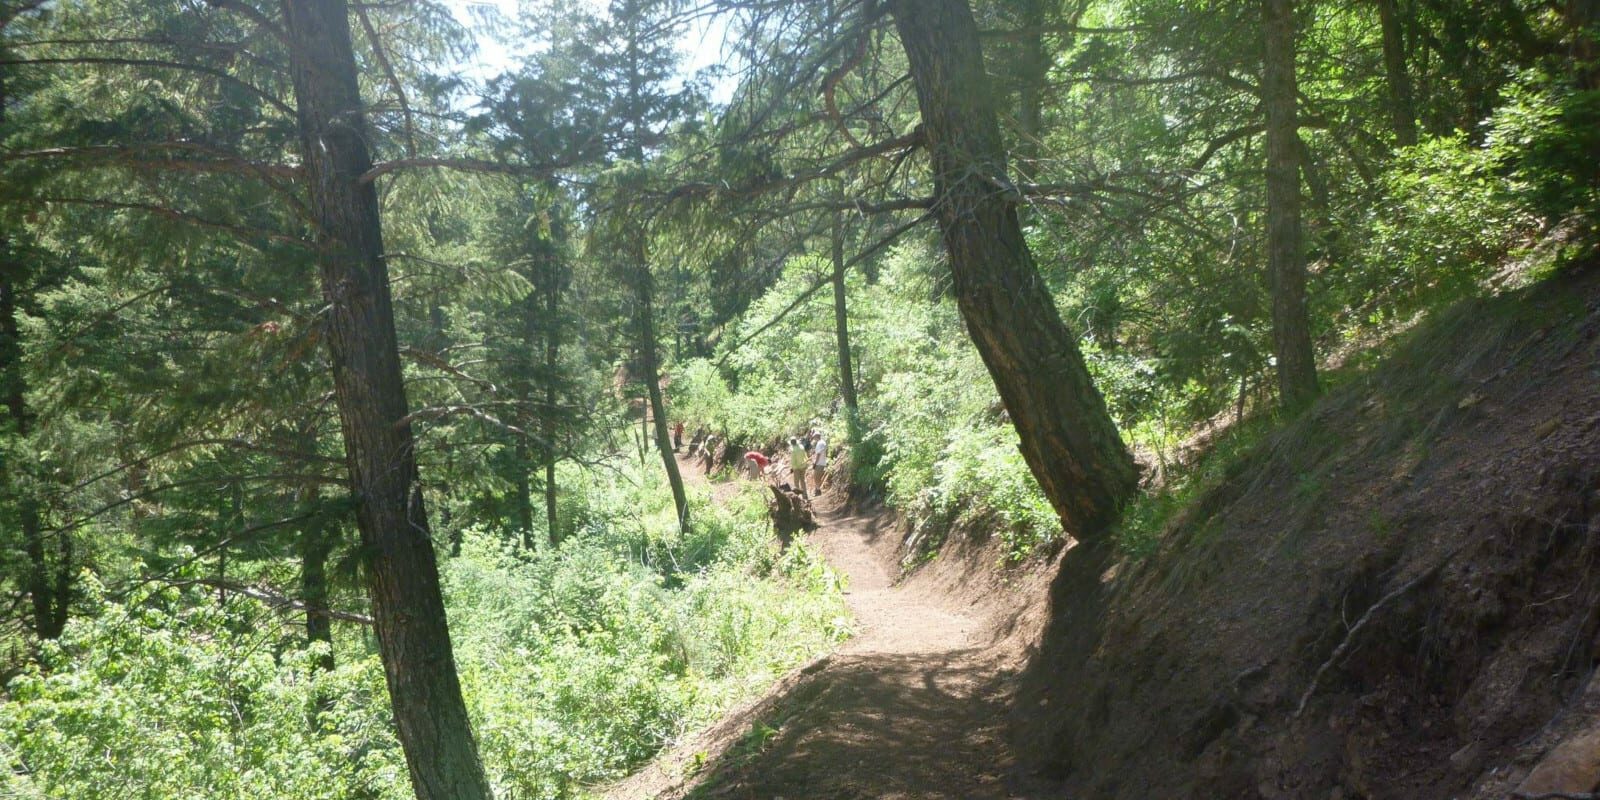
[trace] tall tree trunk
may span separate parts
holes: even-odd
[[[1016,84],[1018,88],[1017,131],[1013,167],[1021,180],[1032,181],[1037,178],[1043,128],[1043,109],[1047,78],[1052,59],[1044,39],[1044,32],[1050,20],[1052,5],[1059,14],[1059,3],[1052,0],[1022,0],[1017,16],[1018,36],[1016,59]]]
[[[60,636],[67,621],[72,579],[70,534],[64,531],[47,539],[42,527],[38,504],[23,470],[0,459],[0,491],[10,495],[23,541],[28,567],[25,581],[31,604],[34,632],[42,639],[54,639]],[[0,384],[10,423],[10,434],[21,440],[31,433],[33,417],[26,399],[27,385],[23,370],[20,327],[18,323],[19,303],[26,271],[22,265],[15,262],[10,240],[0,235]],[[0,124],[3,124],[4,85],[0,82]]]
[[[854,378],[849,333],[845,279],[844,236],[843,214],[835,212],[832,233],[832,282],[837,353],[837,365],[841,394],[846,411],[850,437],[853,443],[857,433],[858,402]]]
[[[531,453],[525,437],[519,437],[515,449],[515,455],[516,509],[517,522],[521,532],[521,539],[524,549],[532,550],[535,546],[532,528],[533,521]]]
[[[1600,89],[1600,40],[1600,0],[1565,0],[1562,9],[1562,15],[1569,29],[1570,42],[1567,53],[1575,73],[1577,87],[1584,90]]]
[[[317,658],[316,665],[320,670],[331,671],[335,668],[331,620],[329,615],[330,597],[327,564],[335,543],[334,533],[336,529],[320,512],[320,487],[314,483],[306,487],[306,504],[313,515],[302,530],[300,542],[301,570],[301,598],[306,607],[306,631],[308,643],[324,642],[328,648],[327,653]]]
[[[660,382],[657,354],[658,345],[654,322],[652,277],[641,260],[639,269],[644,271],[640,278],[638,293],[641,361],[647,388],[648,404],[647,414],[653,419],[653,431],[657,450],[661,457],[674,500],[680,530],[688,531],[690,524],[685,487],[671,443]]]
[[[958,307],[1018,433],[1023,455],[1068,533],[1082,540],[1101,537],[1137,488],[1138,471],[1086,369],[1076,338],[1064,325],[1032,259],[1017,218],[1016,204],[1021,199],[1008,179],[994,96],[985,74],[977,27],[965,0],[890,0],[889,6],[908,57],[934,172],[936,208],[949,258]]]
[[[1398,146],[1409,146],[1417,143],[1417,134],[1412,85],[1406,62],[1406,50],[1402,23],[1397,0],[1376,0],[1379,12],[1383,53],[1388,89],[1391,121]]]
[[[543,489],[547,522],[547,536],[552,547],[559,544],[556,471],[557,452],[555,444],[556,424],[555,417],[558,399],[556,380],[559,363],[560,332],[559,301],[561,291],[560,266],[552,255],[545,265],[545,290],[546,313],[544,340],[546,381],[541,429],[545,480]]]
[[[366,556],[369,595],[396,725],[418,800],[481,800],[492,795],[477,752],[457,674],[415,455],[403,383],[375,187],[360,178],[371,166],[345,0],[284,0],[284,8],[309,204],[317,229],[315,238],[325,303],[324,325],[362,546]]]
[[[1262,0],[1264,43],[1262,91],[1266,115],[1266,188],[1267,256],[1271,290],[1274,349],[1281,404],[1286,408],[1298,407],[1317,393],[1317,378],[1306,303],[1306,271],[1301,216],[1293,0]]]

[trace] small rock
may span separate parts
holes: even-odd
[[[1600,782],[1600,727],[1567,739],[1550,751],[1516,789],[1518,795],[1535,796],[1560,793],[1584,793],[1592,791]]]

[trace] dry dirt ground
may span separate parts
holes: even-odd
[[[1060,781],[1052,796],[1117,800],[1153,798],[1262,798],[1266,800],[1506,800],[1513,797],[1591,797],[1600,784],[1600,266],[1592,263],[1530,288],[1472,301],[1437,315],[1400,339],[1377,367],[1347,375],[1312,408],[1264,436],[1252,451],[1171,520],[1158,552],[1135,565],[1072,550],[1052,591],[1052,619],[1011,707],[1018,758]]]
[[[1011,775],[1015,763],[1005,742],[1005,710],[1013,682],[1043,622],[1042,603],[1026,601],[1043,597],[1056,562],[1040,560],[1011,569],[994,570],[1000,554],[993,543],[952,540],[936,558],[897,583],[901,527],[887,510],[850,508],[840,494],[830,493],[815,502],[820,527],[805,539],[847,578],[846,599],[855,620],[857,634],[836,651],[792,672],[762,697],[731,712],[712,727],[687,740],[632,777],[605,790],[607,800],[658,798],[808,799],[851,798],[1007,798],[1023,796]],[[704,483],[697,470],[685,470],[693,482]],[[715,485],[714,497],[727,490]]]

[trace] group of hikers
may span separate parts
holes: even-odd
[[[774,442],[766,452],[757,448],[745,452],[736,467],[740,474],[752,480],[764,480],[784,488],[792,488],[803,496],[808,494],[821,495],[825,469],[829,464],[828,441],[816,424],[804,435],[790,437],[784,442]],[[703,427],[696,430],[688,444],[688,455],[700,464],[708,476],[714,467],[718,449],[727,446],[715,434],[707,434]],[[674,450],[683,447],[684,423],[678,421],[672,428]],[[787,448],[787,467],[775,463],[774,459],[783,447]],[[789,474],[789,486],[779,483],[785,468]]]

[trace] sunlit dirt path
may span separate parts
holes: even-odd
[[[1008,589],[978,586],[963,592],[959,564],[896,585],[899,528],[883,509],[855,513],[833,492],[815,500],[819,528],[805,540],[847,577],[846,599],[858,632],[835,652],[793,672],[760,699],[738,709],[640,773],[605,792],[611,800],[651,798],[1005,798],[1025,796],[1006,777],[1014,764],[1003,737],[1009,682],[1027,641],[1017,609],[1002,601]],[[700,487],[709,485],[700,471],[684,462],[686,479]],[[717,485],[714,497],[729,490]]]

